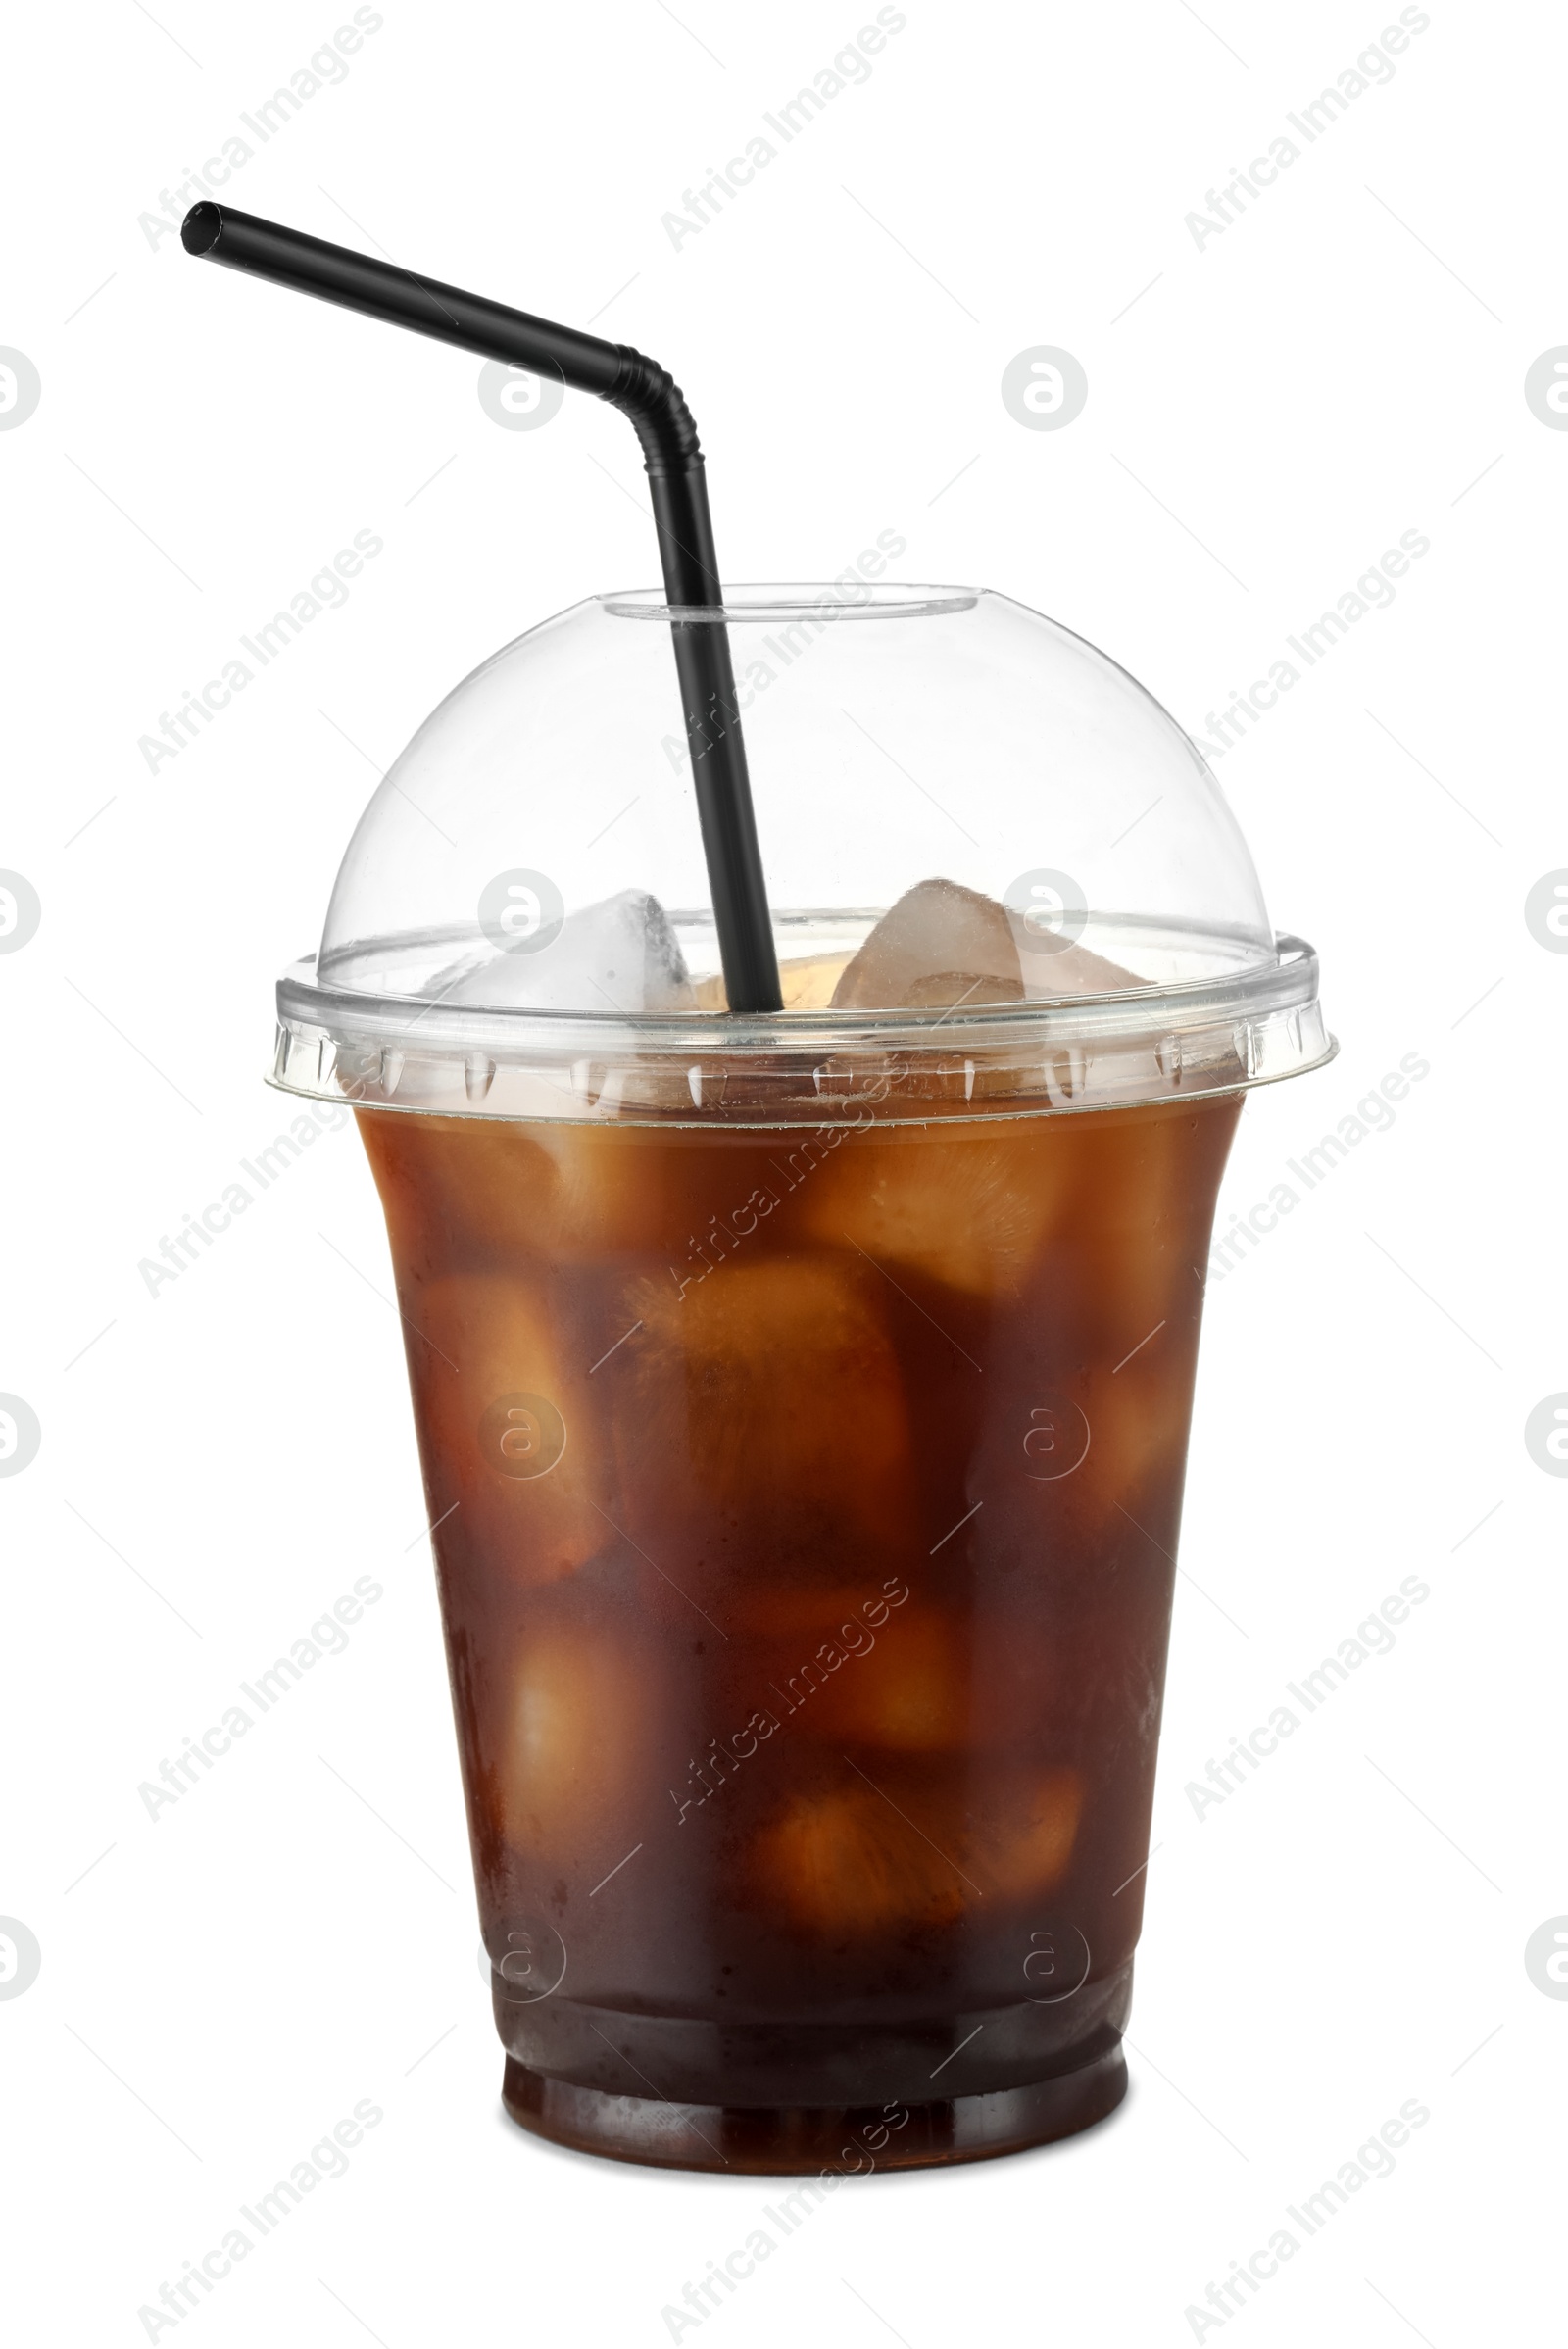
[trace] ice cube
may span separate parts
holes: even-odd
[[[755,1838],[750,1855],[754,1884],[798,1927],[838,1941],[893,1930],[944,1925],[990,1899],[1029,1899],[1050,1890],[1062,1880],[1071,1859],[1083,1805],[1083,1783],[1076,1770],[1059,1766],[976,1775],[972,1762],[955,1764],[901,1762],[891,1756],[863,1775],[820,1792],[796,1794]]]
[[[1014,912],[1010,917],[1018,948],[1025,996],[1034,1001],[1127,991],[1145,984],[1132,972],[1073,941],[1061,941],[1048,950],[1042,948],[1026,920]]]
[[[1043,1129],[1058,1121],[1041,1120],[988,1126],[867,1127],[813,1172],[794,1207],[802,1228],[821,1240],[859,1248],[875,1262],[915,1271],[981,1297],[1016,1290],[1044,1240],[1070,1213],[1074,1191],[1073,1153]]]
[[[1133,974],[1072,940],[1041,931],[1028,917],[980,893],[941,878],[924,881],[908,891],[882,916],[841,977],[831,1001],[837,1007],[948,1009],[1126,990],[1141,984]]]
[[[1213,1200],[1236,1121],[1239,1101],[1236,1098],[1112,1111],[1071,1121],[1080,1129],[1084,1209],[1077,1236],[1081,1256],[1109,1343],[1121,1341],[1114,1361],[1164,1318],[1182,1319],[1201,1297]]]
[[[825,1572],[869,1540],[891,1545],[906,1529],[912,1485],[906,1407],[898,1364],[885,1328],[883,1285],[869,1267],[820,1256],[796,1255],[754,1262],[722,1261],[679,1291],[670,1280],[634,1282],[626,1291],[625,1319],[643,1326],[628,1347],[638,1399],[615,1414],[624,1493],[649,1523],[699,1513],[754,1527],[770,1542],[809,1526]]]
[[[551,1263],[594,1261],[639,1251],[661,1258],[685,1237],[691,1206],[680,1182],[684,1170],[680,1146],[638,1127],[543,1121],[528,1127],[504,1119],[365,1114],[361,1124],[399,1259],[425,1264],[481,1256],[501,1262],[522,1255]]]
[[[1016,1758],[1051,1749],[1074,1704],[1072,1654],[1060,1631],[1028,1615],[983,1613],[969,1625],[915,1598],[884,1616],[872,1645],[853,1615],[813,1635],[845,1657],[820,1687],[811,1689],[791,1725],[797,1733],[832,1744],[908,1753],[1009,1750]],[[805,1676],[782,1663],[787,1639],[776,1641],[768,1673],[778,1690],[803,1686]],[[796,1633],[798,1657],[820,1652]]]
[[[849,1744],[910,1752],[952,1750],[964,1746],[979,1730],[979,1719],[972,1719],[966,1646],[961,1633],[945,1614],[917,1603],[888,1613],[875,1633],[855,1614],[820,1630],[820,1640],[843,1658],[822,1686],[812,1688],[799,1715],[799,1731],[839,1746]],[[982,1716],[987,1706],[977,1701],[972,1713]],[[819,1648],[803,1644],[804,1653],[817,1655]]]
[[[401,1291],[413,1390],[432,1516],[456,1506],[462,1525],[453,1530],[479,1570],[524,1584],[546,1583],[568,1575],[607,1545],[608,1526],[589,1496],[598,1493],[604,1470],[581,1348],[564,1344],[541,1286],[492,1272],[452,1275]]]
[[[749,1856],[752,1880],[760,1900],[808,1933],[839,1942],[920,1926],[941,1926],[963,1912],[967,1891],[962,1875],[901,1812],[912,1797],[900,1782],[900,1805],[870,1785],[858,1782],[814,1795],[798,1795],[755,1837]]]
[[[436,973],[429,992],[445,1004],[494,1007],[520,1006],[632,1014],[695,1008],[696,1000],[680,944],[660,902],[647,892],[628,890],[566,915],[545,944],[537,932],[482,954],[477,951]]]
[[[883,915],[838,980],[831,1002],[840,1008],[952,1007],[1020,1001],[1025,990],[1017,941],[1006,909],[997,901],[945,879],[929,879],[910,889]]]
[[[555,1624],[529,1632],[515,1660],[512,1689],[497,1758],[495,1791],[507,1840],[530,1858],[564,1869],[622,1844],[643,1802],[650,1756],[658,1751],[657,1685],[633,1643],[604,1623],[580,1630]]]
[[[1061,1880],[1070,1861],[1083,1805],[1083,1783],[1076,1770],[1059,1766],[1042,1771],[1017,1773],[985,1786],[974,1800],[958,1856],[985,1888],[1009,1898],[1026,1898],[1049,1891]]]
[[[1095,1365],[1074,1393],[1091,1429],[1089,1454],[1073,1481],[1082,1488],[1067,1496],[1081,1515],[1087,1506],[1108,1520],[1129,1508],[1142,1518],[1145,1513],[1141,1497],[1152,1478],[1158,1478],[1162,1492],[1179,1494],[1190,1423],[1195,1366],[1195,1334],[1167,1328],[1152,1339],[1137,1358],[1114,1372],[1108,1364]]]

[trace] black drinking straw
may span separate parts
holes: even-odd
[[[667,603],[673,608],[713,608],[723,604],[702,456],[691,411],[669,374],[643,355],[212,202],[191,209],[180,231],[185,251],[595,394],[626,413],[639,435],[649,476]],[[725,624],[674,618],[672,636],[727,997],[732,1012],[761,1012],[781,1008],[778,973]]]

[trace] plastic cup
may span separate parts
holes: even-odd
[[[536,2132],[604,2155],[700,2169],[840,2172],[980,2158],[1079,2130],[1120,2101],[1210,1223],[1244,1091],[1328,1058],[1310,949],[1273,936],[1247,850],[1200,755],[1147,693],[1082,641],[1003,597],[857,580],[826,589],[744,590],[724,607],[742,697],[786,1008],[766,1018],[726,1012],[659,598],[596,598],[509,646],[441,705],[376,794],[343,862],[319,955],[280,983],[277,1083],[354,1103],[387,1216],[431,1522],[508,2111]]]

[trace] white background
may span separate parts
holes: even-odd
[[[1526,407],[1526,367],[1568,336],[1560,233],[1562,21],[1544,8],[1450,6],[1241,220],[1199,248],[1184,219],[1397,17],[1368,0],[1066,8],[908,0],[906,28],[720,219],[674,250],[661,218],[852,38],[870,7],[608,0],[593,11],[392,0],[350,68],[234,174],[231,201],[649,350],[677,372],[700,418],[731,579],[827,577],[889,526],[908,538],[902,576],[994,584],[1103,644],[1196,731],[1408,529],[1432,552],[1218,766],[1284,925],[1318,945],[1341,1060],[1248,1106],[1220,1215],[1249,1208],[1405,1053],[1431,1075],[1209,1297],[1127,2105],[1098,2131],[1027,2158],[844,2187],[701,2327],[703,2341],[1182,2343],[1204,2293],[1409,2098],[1431,2113],[1399,2156],[1220,2328],[1257,2343],[1532,2338],[1561,2194],[1551,2167],[1568,2014],[1526,1977],[1526,1938],[1568,1905],[1560,1813],[1563,1484],[1526,1454],[1526,1413],[1568,1384],[1560,1246],[1562,958],[1527,931],[1526,891],[1568,859],[1560,753],[1563,477],[1568,442]],[[502,2117],[400,1346],[373,1189],[351,1134],[332,1133],[156,1299],[136,1267],[285,1122],[262,1082],[275,971],[314,942],[338,854],[378,771],[456,677],[532,619],[655,567],[634,438],[610,410],[574,397],[542,432],[504,432],[479,408],[474,360],[194,265],[137,222],[331,34],[330,0],[239,11],[193,0],[92,0],[31,17],[14,46],[3,163],[10,249],[0,337],[40,370],[38,411],[0,439],[9,548],[0,582],[12,677],[0,859],[39,891],[41,928],[1,965],[12,1104],[0,1384],[39,1414],[38,1457],[4,1483],[3,1912],[38,1936],[41,1974],[0,2009],[8,2301],[19,2340],[138,2342],[138,2312],[363,2098],[383,2123],[177,2329],[195,2343],[662,2342],[664,2305],[746,2236],[776,2188],[593,2164],[531,2141]],[[136,1788],[366,1572],[385,1589],[351,1639],[156,1824]],[[361,527],[386,552],[196,743],[150,774],[137,742]],[[1409,1574],[1431,1597],[1254,1778],[1200,1820],[1182,1790]],[[1070,428],[1025,431],[1002,405],[1003,367],[1042,343],[1078,356],[1091,393]]]

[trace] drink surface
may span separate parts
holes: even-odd
[[[519,2063],[589,2088],[714,2105],[865,2104],[919,2094],[957,2016],[983,2026],[925,2095],[986,2092],[1070,2069],[1119,2032],[1139,1919],[1209,1222],[1240,1098],[1076,1114],[779,1130],[541,1125],[363,1111],[359,1120],[388,1217],[438,1569],[480,1903],[502,2035]]]

